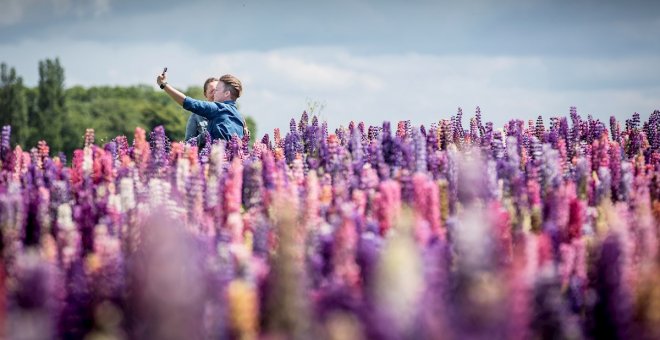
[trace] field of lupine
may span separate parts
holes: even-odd
[[[75,151],[70,168],[64,155],[52,155],[45,141],[27,151],[9,144],[11,128],[4,126],[0,151],[0,337],[10,339],[223,339],[325,339],[660,339],[660,282],[658,228],[660,217],[660,111],[653,112],[645,123],[637,113],[624,122],[582,119],[572,107],[569,116],[527,122],[512,120],[501,129],[482,122],[479,108],[465,130],[461,112],[428,127],[411,125],[409,121],[370,127],[352,122],[330,134],[326,124],[305,114],[283,136],[278,130],[250,147],[240,139],[210,145],[198,152],[195,146],[168,141],[161,126],[149,134],[137,128],[132,143],[123,135],[101,146],[95,144],[94,131],[87,130],[83,149]]]

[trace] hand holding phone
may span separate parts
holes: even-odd
[[[156,81],[157,83],[160,87],[162,90],[164,87],[166,83],[167,85],[166,71],[167,73],[167,67],[164,67],[163,71],[160,76],[159,74]]]

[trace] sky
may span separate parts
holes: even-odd
[[[243,81],[244,94],[238,101],[242,112],[256,119],[259,137],[277,127],[287,132],[290,118],[298,119],[303,110],[311,110],[328,123],[331,131],[354,120],[373,125],[410,119],[414,125],[427,124],[451,117],[461,106],[465,117],[471,117],[479,105],[484,119],[500,126],[510,119],[535,119],[568,114],[571,105],[585,118],[588,114],[607,122],[611,114],[622,120],[638,111],[645,120],[652,111],[660,108],[660,1],[531,0],[407,1],[372,0],[296,1],[208,0],[201,1],[143,0],[0,0],[0,60],[15,68],[29,86],[37,85],[39,60],[58,57],[66,70],[66,86],[155,84],[155,76],[167,65],[169,84],[181,89],[202,83],[208,77],[231,73]],[[464,118],[465,129],[470,118]]]

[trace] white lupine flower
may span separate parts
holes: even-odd
[[[136,207],[135,195],[134,188],[134,181],[130,178],[122,178],[120,182],[120,194],[121,206],[123,207],[122,211],[127,211]]]
[[[70,205],[66,203],[62,203],[58,208],[57,213],[57,220],[58,226],[60,230],[70,230],[76,228],[72,219],[72,210]]]
[[[176,177],[176,187],[178,191],[182,193],[186,191],[186,179],[189,175],[190,171],[190,161],[186,158],[179,158],[177,162]]]
[[[214,175],[218,175],[222,168],[225,161],[225,152],[224,143],[218,143],[212,145],[210,155],[210,160],[211,170],[215,172]]]
[[[83,153],[84,151],[82,167],[84,175],[88,176],[89,175],[91,174],[93,165],[92,151],[92,147],[85,147]]]
[[[117,194],[110,194],[108,198],[108,207],[113,210],[119,212],[123,212],[121,198],[121,196]]]
[[[72,210],[70,204],[64,203],[58,207],[57,220],[60,231],[58,235],[59,240],[58,241],[62,256],[62,261],[67,269],[76,258],[79,250],[78,247],[80,240],[80,236],[72,219]]]

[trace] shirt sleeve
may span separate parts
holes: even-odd
[[[213,102],[197,100],[189,97],[185,97],[183,103],[183,108],[189,111],[199,115],[207,119],[211,119],[219,114],[219,107]]]
[[[187,121],[186,127],[185,138],[186,141],[195,135],[196,135],[197,127],[196,120],[194,114],[191,113]]]

